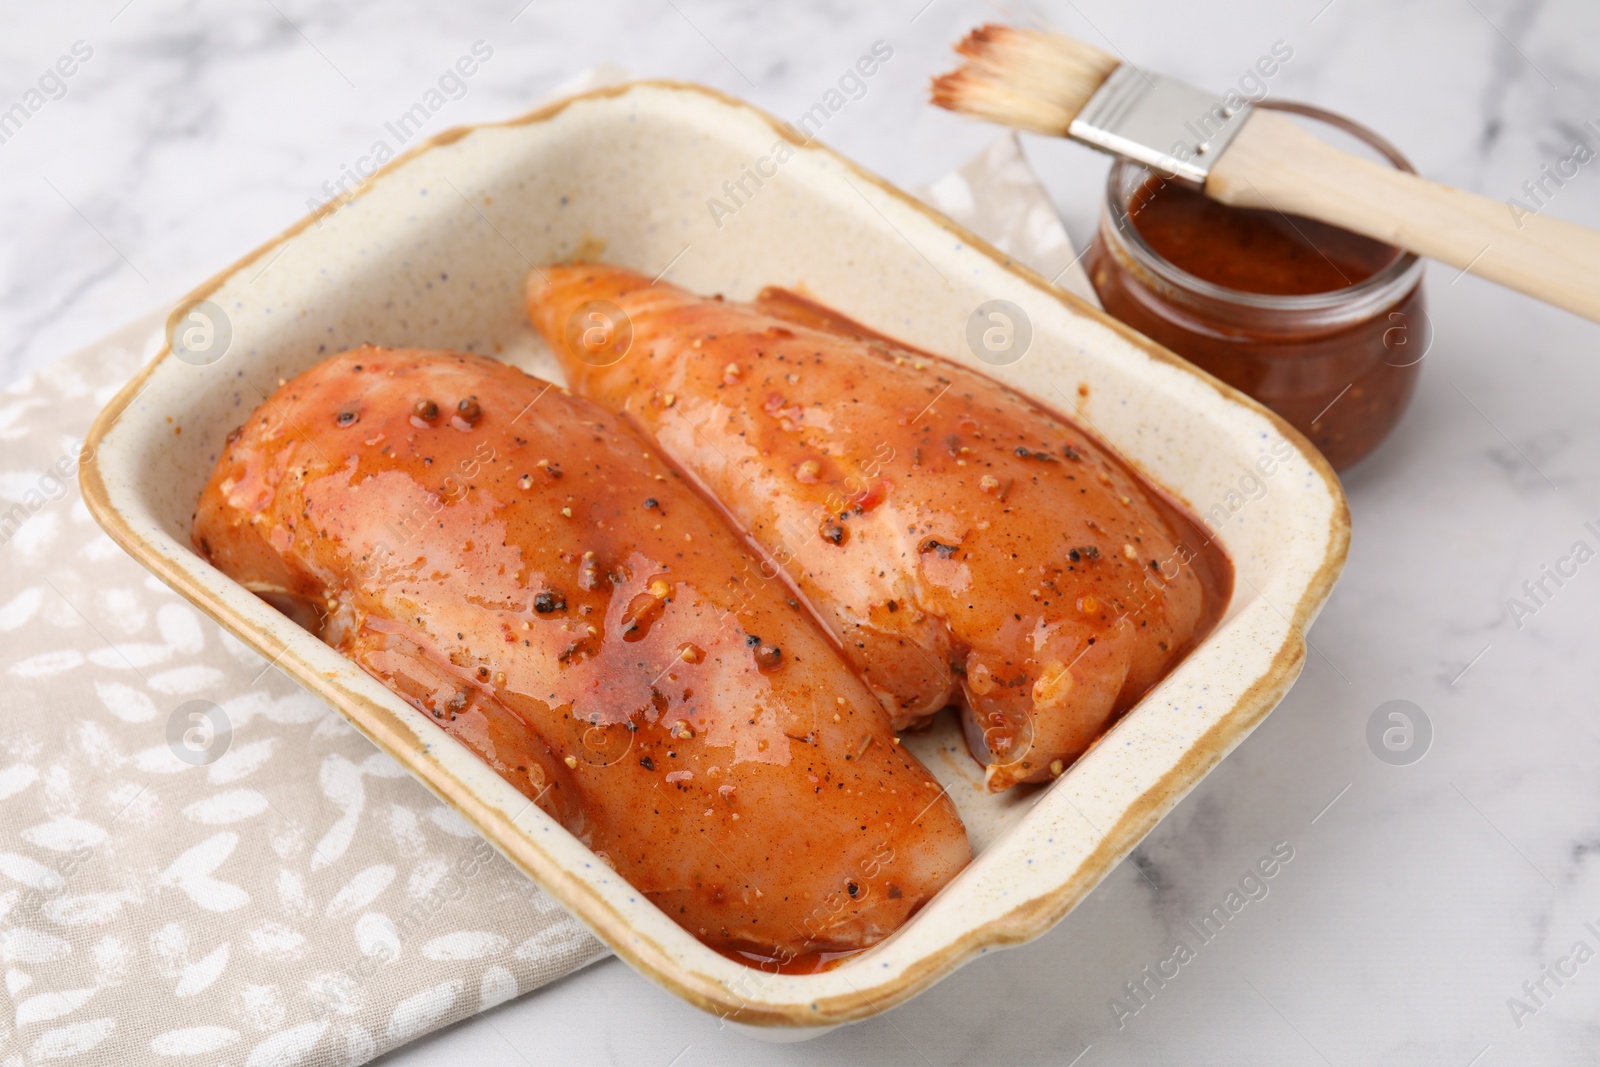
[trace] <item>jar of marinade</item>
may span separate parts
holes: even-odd
[[[1107,312],[1278,412],[1320,449],[1336,469],[1346,468],[1371,452],[1394,428],[1410,401],[1432,334],[1424,306],[1419,258],[1398,248],[1327,224],[1274,211],[1229,207],[1131,161],[1119,161],[1112,166],[1097,234],[1085,258],[1089,276]],[[1320,136],[1411,173],[1409,161],[1378,135],[1342,117],[1301,105],[1269,105],[1304,117]]]

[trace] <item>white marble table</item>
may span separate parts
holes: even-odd
[[[850,1063],[1579,1064],[1600,1058],[1600,963],[1571,957],[1577,941],[1600,951],[1600,731],[1595,698],[1600,562],[1585,564],[1531,616],[1514,619],[1506,601],[1600,527],[1600,328],[1437,267],[1428,278],[1437,336],[1414,408],[1391,443],[1347,477],[1356,535],[1346,575],[1312,634],[1316,650],[1286,702],[1066,922],[1038,943],[980,960],[899,1011],[800,1046],[761,1045],[686,1007],[611,960],[390,1056],[392,1065]],[[294,219],[459,57],[481,39],[494,53],[429,128],[513,114],[579,70],[608,59],[640,72],[705,81],[784,115],[799,115],[878,39],[895,50],[867,93],[828,125],[826,140],[896,181],[919,186],[957,165],[991,134],[923,104],[925,78],[945,63],[945,44],[994,9],[956,0],[813,6],[691,0],[584,2],[351,3],[251,0],[225,6],[150,0],[37,3],[6,0],[0,46],[0,109],[81,41],[93,54],[0,150],[0,382],[10,381],[198,282]],[[1566,155],[1585,121],[1600,123],[1600,8],[1590,0],[1227,0],[1211,5],[1060,0],[1049,21],[1142,63],[1222,88],[1280,39],[1295,49],[1270,91],[1344,111],[1389,135],[1429,174],[1503,200]],[[1294,858],[1194,961],[1119,1024],[1110,1002],[1168,954],[1181,926],[1218,904],[1251,863],[1283,841]],[[1073,145],[1028,143],[1075,238],[1089,234],[1105,163]],[[1432,750],[1408,767],[1380,762],[1365,741],[1369,715],[1389,699],[1414,700],[1433,723]],[[1555,193],[1552,213],[1600,226],[1600,162]],[[1545,967],[1577,972],[1558,985]]]

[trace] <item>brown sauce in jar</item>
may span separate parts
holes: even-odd
[[[1301,295],[1334,291],[1366,280],[1394,262],[1401,254],[1392,246],[1316,220],[1289,216],[1274,211],[1231,207],[1211,199],[1198,190],[1152,177],[1136,193],[1137,209],[1129,212],[1134,226],[1156,252],[1179,269],[1214,284],[1251,293],[1271,295]]]
[[[1409,403],[1431,333],[1419,280],[1400,249],[1325,223],[1272,211],[1231,207],[1209,199],[1198,190],[1151,175],[1132,185],[1118,204],[1115,172],[1110,201],[1085,265],[1107,312],[1281,414],[1323,452],[1336,469],[1346,468],[1369,453],[1392,431]]]

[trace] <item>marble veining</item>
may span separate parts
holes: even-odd
[[[1593,783],[1600,742],[1593,687],[1600,567],[1585,565],[1526,617],[1509,601],[1600,526],[1597,326],[1437,266],[1428,275],[1435,338],[1414,407],[1394,439],[1346,477],[1356,532],[1346,575],[1314,630],[1304,677],[1282,705],[1059,929],[1022,949],[989,955],[895,1013],[799,1046],[757,1046],[610,961],[390,1056],[392,1064],[486,1064],[954,1063],[1573,1064],[1592,1062],[1600,1040],[1600,964],[1583,964],[1562,987],[1539,979],[1583,941],[1600,951],[1600,800]],[[196,284],[287,224],[478,40],[494,55],[427,128],[512,115],[579,71],[606,60],[643,73],[703,81],[795,119],[874,41],[895,49],[864,95],[828,122],[826,141],[908,188],[932,183],[991,141],[993,131],[926,107],[923,86],[964,28],[997,14],[1052,23],[1142,64],[1222,87],[1278,40],[1295,49],[1269,91],[1346,112],[1390,137],[1429,175],[1504,201],[1563,157],[1600,112],[1600,6],[1568,0],[1326,0],[985,5],[957,0],[801,5],[685,0],[315,4],[290,0],[223,6],[176,0],[71,0],[51,5],[8,3],[0,42],[0,107],[8,106],[79,40],[95,54],[0,150],[0,205],[12,236],[0,249],[0,383],[9,382]],[[1106,165],[1076,145],[1023,141],[1079,247],[1093,229]],[[1295,855],[1161,986],[1143,977],[1280,842]],[[1379,704],[1399,697],[1424,708],[1434,731],[1427,757],[1404,767],[1381,762],[1367,744],[1367,721]],[[1600,168],[1586,167],[1546,198],[1551,214],[1600,226]]]

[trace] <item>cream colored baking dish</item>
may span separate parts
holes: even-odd
[[[168,336],[180,338],[119,393],[94,424],[81,477],[86,501],[110,535],[162,579],[348,717],[583,920],[631,965],[699,1007],[791,1038],[881,1012],[929,987],[979,952],[1036,938],[1059,920],[1281,699],[1303,665],[1305,633],[1345,560],[1349,513],[1330,467],[1282,420],[1058,289],[889,185],[750,107],[694,85],[643,82],[572,97],[514,121],[450,131],[388,165],[345,204],[318,212],[193,292],[170,316]],[[794,977],[754,971],[706,949],[423,715],[190,551],[187,529],[198,494],[226,436],[280,380],[359,342],[485,351],[559,381],[559,371],[524,322],[523,280],[531,264],[577,256],[602,257],[697,289],[747,299],[766,283],[791,286],[910,343],[974,362],[965,337],[978,305],[1000,298],[1022,307],[1033,327],[1027,354],[990,372],[1089,423],[1144,471],[1214,522],[1238,570],[1237,591],[1220,628],[1070,771],[1048,788],[989,797],[953,730],[908,741],[956,798],[979,854],[970,867],[894,937],[827,973]]]

